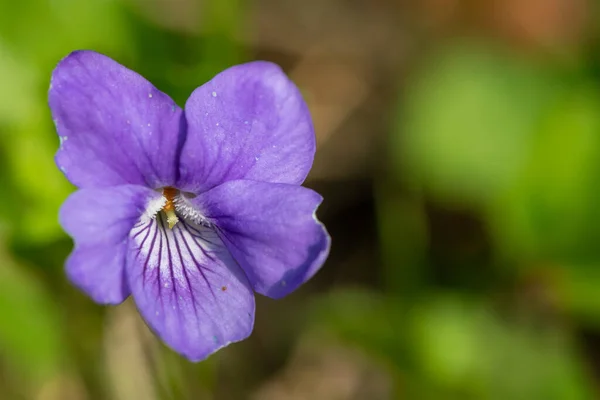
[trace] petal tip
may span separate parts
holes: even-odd
[[[172,350],[179,353],[189,361],[193,363],[201,362],[206,360],[213,355],[232,344],[240,342],[250,337],[253,331],[253,326],[254,322],[253,320],[251,328],[247,334],[240,336],[240,338],[233,339],[222,343],[219,342],[217,337],[215,335],[213,338],[214,347],[208,349],[204,349],[199,352],[197,350],[185,351],[178,351],[176,348],[172,347]]]
[[[320,199],[313,212],[312,217],[317,226],[320,231],[318,234],[319,239],[311,246],[308,252],[308,256],[305,263],[294,269],[289,270],[277,283],[267,290],[266,296],[276,299],[282,298],[290,294],[312,278],[321,270],[327,259],[330,252],[332,239],[325,226],[317,217],[317,210],[323,200],[321,196],[317,194]]]
[[[305,263],[296,268],[288,270],[278,282],[267,290],[265,294],[269,297],[275,299],[280,299],[290,294],[315,276],[321,270],[327,259],[330,251],[331,243],[331,238],[323,224],[319,222],[322,230],[322,238],[309,249],[310,256]]]
[[[50,89],[54,88],[53,87],[53,82],[59,70],[67,64],[73,61],[82,61],[82,57],[83,58],[91,56],[96,56],[107,57],[92,50],[81,50],[75,50],[71,52],[59,60],[51,75],[50,84]]]
[[[242,333],[227,340],[223,341],[217,336],[213,334],[212,339],[205,341],[192,342],[186,341],[176,341],[170,340],[164,336],[150,323],[146,321],[149,328],[173,351],[179,354],[192,363],[196,363],[204,361],[216,353],[232,344],[240,342],[251,336],[254,328],[254,311],[248,314],[250,319],[248,329],[243,331]]]

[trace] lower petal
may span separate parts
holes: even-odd
[[[222,238],[247,275],[255,291],[269,297],[278,298],[287,295],[309,279],[320,269],[328,255],[330,246],[330,238],[324,226],[316,217],[315,212],[322,200],[321,196],[309,189],[297,185],[279,184],[242,180],[238,180],[225,183],[191,200],[195,207],[218,227]]]
[[[164,214],[160,213],[155,218],[143,220],[135,226],[130,235],[127,259],[127,272],[129,285],[134,299],[140,312],[151,328],[174,350],[193,361],[201,361],[225,345],[247,338],[253,329],[254,315],[254,296],[246,277],[212,228],[182,220],[169,230]]]
[[[158,194],[144,187],[131,185],[124,185],[110,188],[96,189],[81,189],[70,196],[63,205],[60,212],[60,222],[64,229],[75,240],[75,248],[67,260],[66,265],[67,274],[71,281],[90,296],[94,301],[104,304],[119,304],[129,295],[129,289],[124,276],[125,258],[128,234],[139,219],[147,203]]]

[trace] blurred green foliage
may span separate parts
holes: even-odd
[[[600,331],[600,211],[597,186],[600,181],[600,83],[590,67],[592,57],[582,53],[580,67],[568,66],[551,57],[532,57],[484,40],[444,42],[416,65],[392,115],[385,173],[376,177],[374,191],[382,266],[379,288],[335,288],[329,293],[314,297],[306,308],[306,331],[333,334],[338,340],[360,349],[386,367],[392,379],[396,399],[482,399],[575,400],[596,398],[590,364],[598,355],[586,356],[580,333]],[[142,1],[92,0],[30,0],[23,2],[0,0],[0,379],[0,398],[86,399],[131,398],[132,382],[145,382],[158,399],[210,398],[220,390],[216,358],[194,366],[149,339],[132,338],[139,345],[142,362],[120,368],[106,354],[107,311],[91,302],[67,283],[61,268],[71,244],[56,222],[60,205],[73,189],[54,165],[53,156],[58,144],[45,98],[51,72],[58,61],[72,50],[87,48],[103,52],[142,74],[182,105],[191,91],[223,68],[247,59],[250,51],[235,40],[246,24],[247,4],[239,0],[205,1],[196,15],[188,16],[199,29],[175,29],[159,24],[145,12]],[[480,224],[489,244],[489,255],[478,262],[476,279],[455,269],[450,260],[435,261],[432,253],[431,208],[449,213],[465,213]],[[39,396],[48,383],[66,377],[81,387],[84,395]],[[456,278],[448,282],[438,278],[440,268]],[[133,374],[142,366],[150,377]],[[248,377],[261,374],[247,370]]]
[[[0,326],[0,340],[3,350],[3,354],[10,363],[23,370],[35,380],[46,379],[60,366],[62,357],[61,352],[64,347],[61,316],[55,303],[36,279],[22,266],[16,265],[4,252],[0,252],[0,261],[2,265],[0,272],[0,307],[5,321]]]
[[[430,201],[449,212],[467,212],[479,220],[491,241],[491,254],[479,268],[491,271],[484,277],[503,276],[490,290],[481,290],[476,297],[457,293],[451,296],[427,295],[424,304],[416,300],[412,330],[418,362],[427,374],[450,394],[434,394],[434,398],[457,398],[590,399],[595,397],[586,361],[577,345],[578,329],[594,329],[600,319],[600,310],[597,295],[600,282],[597,268],[600,257],[598,244],[600,220],[597,185],[600,181],[600,113],[599,82],[582,69],[563,65],[550,57],[539,60],[490,43],[462,39],[446,45],[419,69],[401,101],[396,132],[392,136],[392,158],[396,181],[409,187],[410,194],[385,195],[381,202],[404,201],[408,198]],[[528,295],[517,290],[530,279],[539,280],[543,296],[551,296],[550,307],[563,316],[539,321],[539,304],[523,305],[519,297]],[[509,305],[499,303],[497,296],[506,296],[513,291]],[[421,293],[432,283],[420,280],[416,291]],[[576,329],[562,318],[574,318]],[[393,239],[394,232],[383,231]]]

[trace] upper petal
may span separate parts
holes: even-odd
[[[72,194],[63,205],[60,212],[60,222],[64,229],[75,240],[75,248],[67,260],[66,265],[67,274],[71,281],[98,303],[109,304],[119,304],[129,295],[129,288],[124,276],[125,257],[129,233],[144,211],[145,206],[158,194],[144,187],[131,185],[124,185],[116,187],[100,189],[96,188],[82,189]]]
[[[302,183],[311,168],[315,151],[315,137],[309,111],[298,89],[275,64],[267,62],[252,62],[227,69],[205,84],[194,91],[186,103],[185,112],[188,127],[186,140],[182,150],[180,167],[181,179],[177,187],[192,192],[205,191],[228,180],[247,179],[269,182],[297,184]]]
[[[323,264],[328,255],[330,246],[330,238],[323,224],[316,218],[315,211],[322,200],[321,196],[309,189],[294,185],[268,183],[252,181],[239,180],[225,183],[191,200],[197,209],[217,225],[222,238],[236,260],[244,270],[255,291],[270,297],[278,298],[286,295],[313,276]]]
[[[200,361],[227,344],[246,338],[252,331],[254,319],[254,295],[243,272],[233,259],[217,235],[212,229],[181,219],[172,229],[168,229],[164,213],[159,213],[156,218],[140,222],[130,234],[127,267],[128,282],[139,311],[152,329],[173,349],[193,361]]]
[[[55,159],[57,164],[73,184],[79,187],[102,187],[123,184],[138,184],[155,188],[171,185],[176,181],[178,170],[177,155],[185,136],[182,110],[166,95],[158,90],[144,78],[107,57],[91,51],[76,51],[64,58],[53,71],[49,95],[49,104],[61,143]]]

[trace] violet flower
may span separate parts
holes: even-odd
[[[69,279],[99,304],[119,304],[131,294],[143,318],[168,346],[193,361],[200,361],[225,345],[248,337],[253,329],[255,306],[254,292],[277,299],[290,293],[314,275],[328,256],[331,238],[314,214],[322,199],[319,194],[300,186],[312,166],[315,149],[315,138],[309,112],[297,88],[276,65],[266,62],[254,62],[229,68],[193,92],[182,109],[141,76],[105,56],[91,51],[75,51],[61,61],[53,72],[48,99],[61,144],[55,161],[69,180],[80,189],[65,201],[60,213],[60,222],[76,244],[65,265]]]

